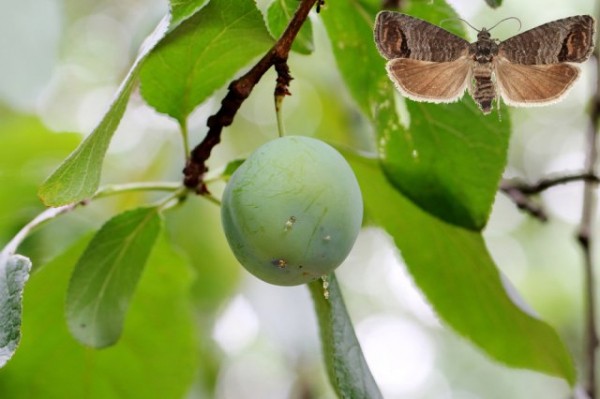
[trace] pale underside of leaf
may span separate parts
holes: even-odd
[[[15,352],[20,340],[21,332],[22,298],[24,286],[28,279],[31,266],[31,261],[26,257],[19,255],[11,255],[4,253],[0,253],[0,369],[8,362]]]

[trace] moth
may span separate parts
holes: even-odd
[[[588,59],[594,47],[595,19],[588,15],[574,16],[549,22],[502,41],[492,38],[486,27],[477,32],[477,41],[471,43],[431,23],[398,12],[382,11],[377,15],[374,30],[375,43],[381,55],[388,60],[386,67],[389,76],[401,93],[412,100],[439,103],[447,103],[459,100],[467,89],[484,114],[491,113],[493,102],[501,97],[505,103],[514,106],[539,106],[557,102],[564,97],[579,75],[579,68],[571,63],[581,63]]]

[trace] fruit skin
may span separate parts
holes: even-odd
[[[256,150],[234,173],[228,183],[223,195],[221,212],[223,228],[230,246],[237,259],[250,273],[271,284],[289,286],[307,283],[331,272],[341,264],[351,250],[361,227],[363,212],[363,204],[359,185],[348,163],[334,148],[319,140],[301,136],[286,136],[267,143]]]

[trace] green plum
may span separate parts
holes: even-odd
[[[256,150],[234,173],[228,183],[223,194],[221,214],[223,227],[230,246],[237,259],[250,273],[271,284],[289,286],[307,283],[331,272],[343,262],[352,248],[361,227],[363,212],[362,196],[356,178],[347,162],[333,147],[319,140],[301,136],[286,136],[267,143]]]

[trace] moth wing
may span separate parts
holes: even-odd
[[[579,69],[575,66],[567,64],[525,65],[512,63],[507,60],[500,58],[496,63],[496,79],[500,94],[507,104],[515,106],[529,106],[544,105],[554,103],[562,99],[579,75]]]
[[[388,11],[381,11],[376,18],[374,32],[375,43],[382,56],[389,60],[397,58],[405,58],[435,62],[445,62],[454,61],[465,55],[468,51],[469,42],[437,26],[422,20],[400,13]]]
[[[582,62],[588,59],[594,47],[595,30],[595,21],[593,17],[586,15],[581,15],[565,18],[547,23],[507,39],[499,44],[499,55],[514,63],[526,65],[547,64],[553,64],[565,62]]]
[[[464,57],[450,62],[436,62],[399,58],[389,61],[386,66],[389,76],[401,93],[412,100],[439,103],[446,103],[456,101],[463,95],[471,76],[471,66],[468,58]]]

